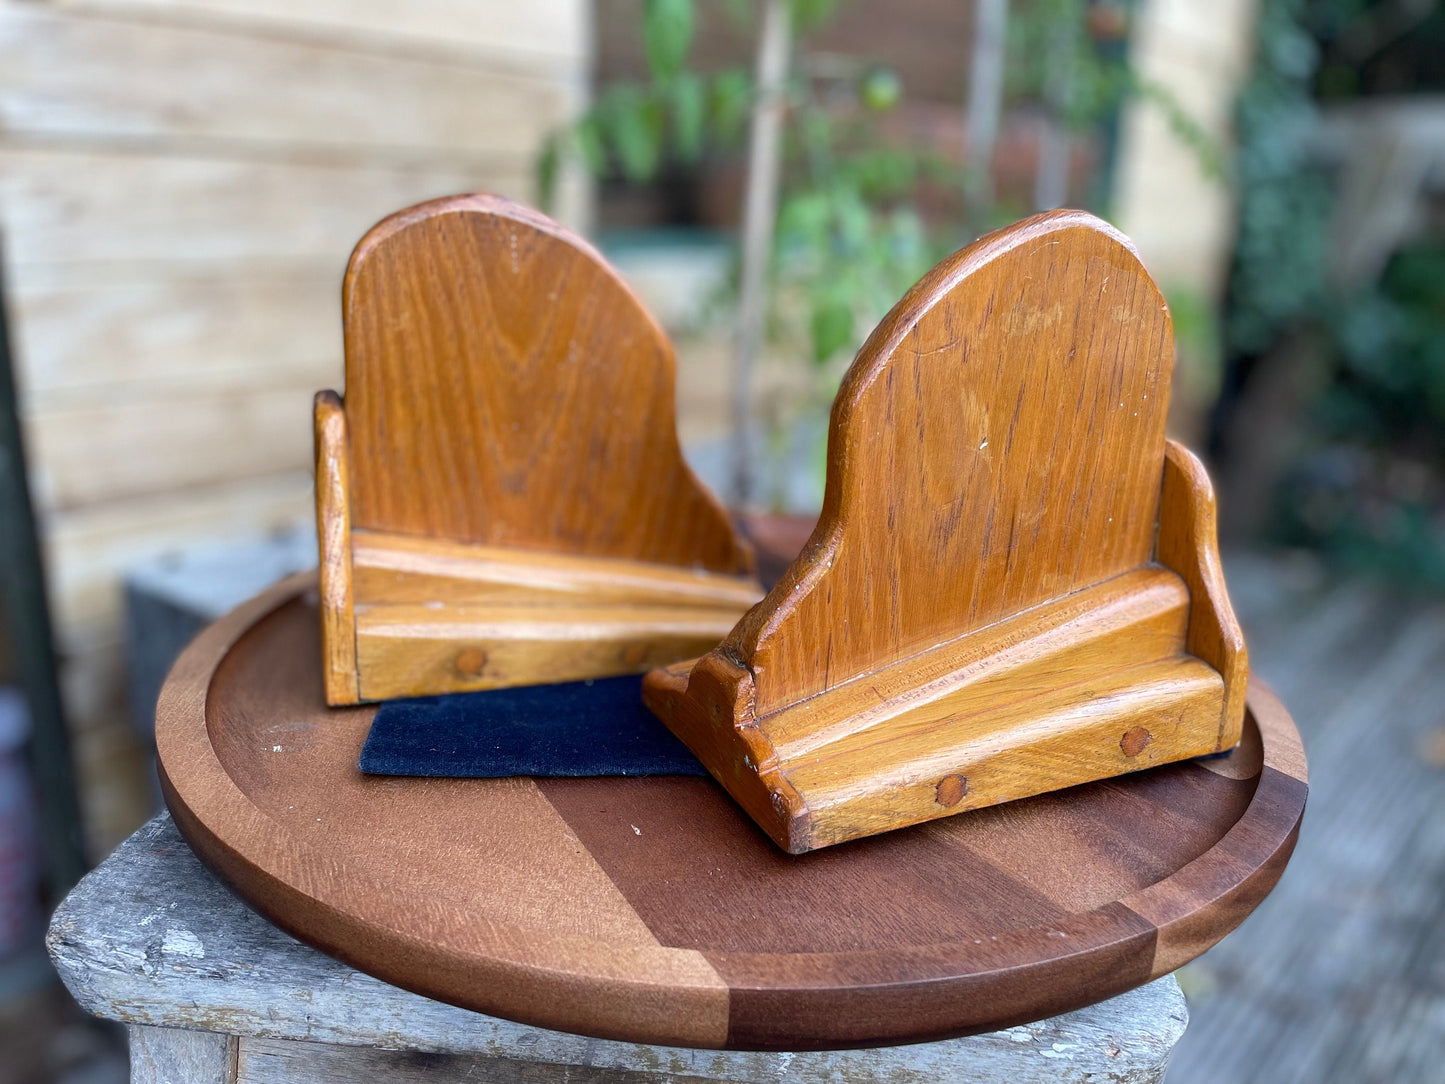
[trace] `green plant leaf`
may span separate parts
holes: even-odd
[[[703,150],[707,113],[706,89],[701,78],[691,73],[683,73],[672,83],[672,111],[674,137],[678,155],[685,163],[693,163],[699,159]]]
[[[732,69],[718,74],[712,81],[711,96],[712,128],[718,139],[725,143],[730,143],[736,140],[742,131],[750,109],[752,94],[752,82],[747,73],[741,69]]]
[[[852,344],[853,335],[853,313],[851,307],[840,299],[831,298],[815,301],[810,318],[810,333],[814,363],[823,364]]]
[[[839,5],[840,0],[791,0],[792,15],[795,26],[805,30],[822,24],[832,17]]]
[[[695,19],[692,0],[647,0],[643,17],[643,33],[646,56],[653,78],[659,82],[669,82],[680,73],[691,46],[694,31]]]
[[[589,114],[581,119],[575,127],[572,134],[579,156],[589,171],[595,176],[603,176],[607,166],[607,159],[603,126],[599,118],[594,114]]]
[[[633,84],[623,84],[610,89],[599,104],[599,111],[605,131],[624,175],[633,182],[645,182],[654,178],[661,164],[665,117],[662,105],[655,97]]]
[[[778,216],[778,232],[814,241],[822,239],[826,233],[831,213],[827,198],[821,193],[805,191],[788,196],[784,201]]]
[[[882,147],[858,153],[851,162],[851,172],[860,191],[868,198],[874,200],[888,200],[902,197],[916,185],[921,166],[918,155],[890,147]]]
[[[539,201],[543,210],[551,210],[554,201],[560,157],[559,137],[555,134],[545,140],[536,168]]]
[[[859,89],[860,99],[867,108],[875,112],[885,112],[897,106],[901,100],[903,92],[902,83],[897,73],[891,68],[884,66],[876,66],[868,71],[860,82]]]

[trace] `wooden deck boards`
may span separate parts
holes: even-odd
[[[1191,1024],[1172,1061],[1168,1084],[1437,1083],[1445,1078],[1445,745],[1445,601],[1403,597],[1361,580],[1330,584],[1310,563],[1250,558],[1226,562],[1233,597],[1247,633],[1254,670],[1278,691],[1299,725],[1310,761],[1311,795],[1295,857],[1275,892],[1234,934],[1179,974],[1191,1007]]]

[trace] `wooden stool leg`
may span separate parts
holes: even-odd
[[[132,1025],[127,1028],[130,1048],[131,1084],[234,1084],[239,1040],[237,1036],[174,1028]]]

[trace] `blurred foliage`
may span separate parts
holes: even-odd
[[[820,365],[851,355],[888,308],[935,263],[960,242],[957,225],[928,230],[912,197],[926,179],[954,187],[961,185],[956,168],[932,152],[889,143],[879,132],[880,115],[898,105],[902,89],[895,73],[875,67],[860,73],[849,87],[795,78],[790,93],[789,122],[785,128],[784,177],[772,255],[770,336],[788,342]],[[856,108],[839,108],[824,100],[843,101],[856,96]]]
[[[1163,288],[1172,319],[1177,356],[1171,394],[1183,397],[1184,401],[1191,404],[1213,404],[1219,396],[1223,377],[1223,356],[1221,324],[1217,300],[1200,289],[1167,283]]]
[[[1116,116],[1129,99],[1141,99],[1159,109],[1175,136],[1194,151],[1209,174],[1222,179],[1227,169],[1222,146],[1212,139],[1164,85],[1143,77],[1130,65],[1125,47],[1132,4],[1117,0],[1033,0],[1029,3],[1014,4],[1010,13],[1006,87],[1012,99],[1047,98],[1050,84],[1061,68],[1067,71],[1068,93],[1058,112],[1059,119],[1074,131],[1088,131]]]
[[[1264,0],[1259,23],[1254,74],[1243,92],[1238,106],[1236,168],[1240,196],[1239,221],[1226,330],[1228,349],[1237,356],[1260,355],[1294,326],[1321,311],[1326,300],[1325,273],[1333,193],[1329,178],[1313,157],[1309,142],[1318,116],[1311,89],[1319,58],[1319,46],[1300,21],[1308,0]]]
[[[1347,295],[1332,289],[1327,280],[1333,179],[1313,156],[1308,140],[1323,99],[1334,101],[1364,93],[1441,85],[1445,21],[1439,6],[1402,0],[1265,0],[1260,20],[1256,71],[1238,106],[1240,219],[1225,332],[1227,352],[1239,370],[1260,370],[1302,346],[1310,356],[1316,392],[1300,422],[1295,458],[1281,481],[1272,533],[1286,543],[1315,547],[1348,565],[1387,573],[1417,586],[1445,589],[1445,245],[1440,237],[1418,238],[1393,257],[1379,282]]]
[[[770,272],[769,335],[822,366],[850,356],[887,309],[937,261],[981,231],[1014,221],[1029,209],[1006,201],[964,214],[965,169],[931,148],[887,135],[883,119],[903,101],[903,83],[896,72],[854,57],[840,69],[835,56],[826,74],[808,71],[806,38],[835,15],[841,0],[790,0],[796,41],[786,100],[783,179]],[[562,154],[577,154],[594,174],[648,182],[670,164],[698,168],[711,156],[740,148],[754,96],[753,73],[740,67],[704,74],[690,70],[688,60],[696,27],[694,0],[645,0],[641,30],[650,79],[604,86],[584,118],[549,141],[539,169],[544,203],[549,201]],[[1123,47],[1130,17],[1128,0],[1032,0],[1012,5],[1005,67],[1010,99],[1045,99],[1060,64],[1068,71],[1067,92],[1057,110],[1058,119],[1074,130],[1096,128],[1112,119],[1125,99],[1135,95],[1159,105],[1177,133],[1215,170],[1222,170],[1220,152],[1167,93],[1136,78]],[[752,24],[758,15],[752,0],[729,0],[729,12],[741,24]],[[952,194],[954,209],[940,220],[938,193]],[[931,192],[931,218],[925,223],[920,193]]]
[[[1378,284],[1358,296],[1339,300],[1322,321],[1330,376],[1311,411],[1305,452],[1284,481],[1277,532],[1282,541],[1317,547],[1351,567],[1382,571],[1416,586],[1445,590],[1445,245],[1412,247],[1396,254]]]

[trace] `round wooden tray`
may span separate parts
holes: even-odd
[[[317,616],[307,577],[296,576],[206,629],[175,664],[158,705],[157,740],[165,796],[181,830],[199,854],[260,912],[307,942],[387,981],[443,1001],[545,1027],[631,1041],[701,1047],[806,1049],[920,1041],[1009,1026],[1099,1001],[1168,972],[1205,950],[1241,921],[1273,887],[1293,847],[1307,792],[1304,755],[1292,719],[1265,686],[1252,684],[1244,740],[1236,752],[986,809],[792,858],[778,850],[711,780],[694,778],[445,780],[366,777],[355,766],[374,709],[326,709],[321,694]]]

